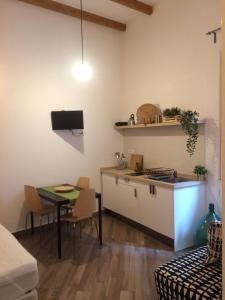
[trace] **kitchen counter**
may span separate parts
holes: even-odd
[[[120,170],[115,167],[106,167],[100,169],[102,175],[103,174],[107,174],[112,175],[116,177],[123,178],[129,182],[130,181],[140,182],[148,184],[153,184],[157,186],[161,186],[170,189],[184,188],[187,187],[196,186],[204,184],[204,181],[200,181],[196,180],[196,177],[192,175],[178,174],[178,177],[181,177],[186,178],[191,180],[189,181],[182,182],[176,183],[169,183],[151,179],[145,177],[147,176],[146,175],[134,176],[132,176],[126,174],[133,173],[135,172],[133,170],[125,169]]]
[[[171,183],[145,178],[146,175],[135,176],[127,175],[135,172],[128,169],[120,170],[113,167],[101,169],[102,196],[103,202],[103,206],[109,213],[111,212],[122,218],[137,228],[149,233],[152,236],[170,245],[177,251],[193,246],[194,242],[195,226],[198,221],[207,211],[205,200],[205,186],[204,181],[198,181],[192,176],[178,174],[178,178],[182,177],[189,180],[177,183]]]

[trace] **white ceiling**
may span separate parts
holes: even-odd
[[[118,21],[125,23],[138,14],[142,14],[142,13],[126,7],[122,5],[116,3],[109,0],[83,0],[83,9],[90,12]],[[57,0],[57,2],[60,2],[78,8],[80,7],[80,0]],[[147,4],[153,4],[157,1],[155,0],[143,0],[141,1]]]

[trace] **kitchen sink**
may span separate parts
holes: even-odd
[[[173,184],[178,183],[190,181],[191,181],[193,180],[181,177],[173,177],[163,176],[159,177],[161,176],[156,177],[155,175],[155,177],[151,176],[147,176],[146,178],[162,182],[171,183]]]
[[[177,172],[174,172],[174,174],[168,174],[164,173],[160,174],[152,174],[147,170],[146,170],[139,172],[134,172],[128,173],[125,175],[134,176],[142,176],[145,178],[157,181],[174,184],[177,183],[179,183],[191,181],[193,180],[182,177],[177,177]]]
[[[178,178],[171,178],[161,179],[160,181],[174,184],[177,183],[185,182],[189,181],[193,181],[190,179],[189,179],[181,177],[176,177]]]

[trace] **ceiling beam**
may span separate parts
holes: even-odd
[[[153,8],[152,6],[136,0],[110,0],[112,1],[125,6],[130,8],[141,12],[146,14],[151,15],[153,12]]]
[[[66,5],[52,0],[17,0],[19,1],[27,3],[36,6],[60,13],[73,17],[80,18],[81,16],[81,10],[77,8]],[[107,27],[117,30],[121,31],[125,31],[126,29],[126,24],[115,21],[86,11],[83,11],[83,19],[90,22]]]

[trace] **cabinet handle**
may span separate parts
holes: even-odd
[[[153,191],[153,195],[156,196],[156,188],[154,184],[152,187]]]
[[[115,184],[118,185],[118,177],[115,177]]]
[[[150,184],[149,186],[150,194],[153,195],[154,193],[154,185]]]
[[[155,185],[150,184],[149,187],[149,193],[152,195],[156,195],[156,189]]]
[[[138,189],[134,188],[134,197],[137,198],[137,190]]]

